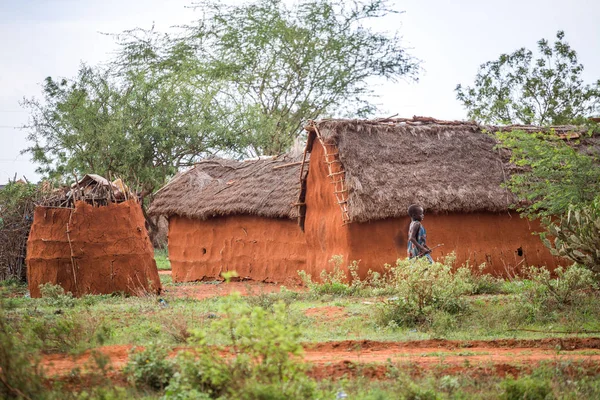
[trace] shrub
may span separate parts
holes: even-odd
[[[473,287],[468,278],[469,271],[460,268],[456,273],[452,273],[451,266],[439,263],[430,264],[427,260],[417,259],[406,260],[398,259],[395,267],[390,269],[389,273],[393,277],[392,281],[394,286],[395,296],[392,300],[385,303],[379,307],[377,316],[379,325],[387,326],[392,322],[399,326],[414,326],[428,322],[432,313],[438,310],[453,314],[457,314],[467,310],[467,304],[463,296],[472,292]]]
[[[16,333],[10,327],[4,314],[2,302],[0,298],[0,398],[7,399],[16,398],[32,398],[41,399],[45,398],[44,394],[43,379],[43,374],[38,361],[31,352],[30,347],[19,338]]]
[[[565,257],[580,265],[584,265],[597,274],[600,273],[600,196],[597,196],[591,204],[577,208],[571,207],[567,215],[562,217],[557,223],[553,223],[550,219],[545,220],[548,231],[554,238],[553,243],[543,234],[542,239],[545,245],[549,248],[553,255]]]
[[[173,361],[168,358],[168,349],[157,344],[151,344],[142,351],[134,347],[130,353],[128,363],[124,369],[124,373],[128,376],[129,380],[134,383],[137,387],[146,387],[155,390],[162,390],[167,386],[174,373],[174,368]]]
[[[586,296],[587,292],[596,288],[593,272],[586,268],[575,264],[567,269],[560,267],[553,270],[557,278],[552,278],[550,273],[545,267],[531,267],[526,270],[526,275],[531,280],[531,285],[523,290],[522,295],[525,301],[542,310],[561,309],[576,303]]]
[[[281,399],[301,399],[310,398],[315,389],[315,383],[305,376],[304,365],[300,359],[302,348],[298,342],[300,334],[296,326],[288,323],[286,309],[283,303],[275,304],[272,314],[259,307],[251,307],[240,301],[237,296],[232,296],[226,300],[223,311],[224,317],[212,323],[208,333],[197,331],[194,335],[195,350],[193,354],[184,353],[179,356],[177,362],[179,369],[166,389],[166,399],[197,397],[201,393],[208,394],[212,397],[219,397],[247,399],[264,398]],[[208,340],[209,334],[222,345],[209,346]]]
[[[477,295],[478,294],[498,294],[503,292],[504,280],[482,272],[486,266],[485,262],[475,269],[471,268],[467,262],[466,266],[460,268],[459,270],[465,270],[460,273],[467,277],[468,280],[473,287],[471,294]]]
[[[55,307],[59,307],[69,308],[75,306],[75,300],[70,292],[66,293],[62,287],[58,285],[54,285],[49,283],[39,285],[41,296],[44,301],[48,306]]]
[[[556,398],[552,394],[552,389],[549,381],[538,378],[534,378],[529,376],[514,380],[516,379],[509,376],[501,384],[502,391],[500,398],[504,400],[546,400]]]

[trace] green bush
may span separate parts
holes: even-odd
[[[128,379],[138,387],[146,387],[155,390],[162,390],[167,386],[174,373],[174,364],[172,360],[168,358],[168,349],[157,344],[152,344],[141,350],[134,347],[130,353],[128,363],[124,369],[124,373],[128,376]]]
[[[500,396],[501,400],[548,400],[556,398],[552,393],[552,389],[549,381],[529,376],[518,379],[515,379],[510,376],[501,383],[502,392]]]
[[[38,361],[35,356],[31,353],[31,349],[17,334],[9,325],[4,313],[2,301],[0,298],[0,398],[5,399],[33,398],[40,399],[45,399],[43,381],[44,377]]]
[[[195,345],[193,353],[183,353],[177,358],[178,369],[166,390],[165,398],[172,399],[198,397],[201,393],[216,397],[247,399],[300,399],[311,398],[316,386],[305,374],[305,367],[301,359],[302,348],[298,342],[300,334],[298,328],[287,320],[287,310],[283,303],[275,304],[272,314],[261,307],[251,307],[240,301],[237,296],[232,296],[226,300],[222,313],[224,317],[213,322],[208,332],[195,332],[193,340]],[[220,344],[213,346],[209,345],[209,336]]]
[[[587,267],[595,273],[600,273],[600,196],[597,196],[592,203],[578,208],[570,207],[569,212],[556,223],[548,219],[545,220],[548,231],[554,238],[553,243],[544,235],[541,236],[544,243],[554,255],[568,258],[574,262]]]
[[[64,288],[58,285],[54,285],[49,283],[39,285],[41,296],[44,301],[47,305],[52,307],[67,308],[73,307],[75,304],[75,300],[70,292],[65,293]]]
[[[482,272],[486,266],[485,262],[475,269],[470,267],[468,263],[463,268],[466,270],[463,272],[473,287],[471,294],[475,295],[482,294],[499,294],[504,292],[504,280]]]
[[[523,304],[533,308],[533,310],[544,312],[548,310],[563,309],[572,305],[576,304],[587,296],[589,292],[597,288],[593,272],[586,268],[575,264],[567,268],[558,267],[553,271],[557,278],[552,278],[551,274],[545,267],[531,267],[525,272],[531,283],[531,284],[524,288],[521,295],[523,299]]]
[[[468,305],[463,296],[473,292],[473,285],[470,281],[470,271],[466,269],[460,269],[453,273],[450,265],[438,263],[430,264],[427,260],[419,259],[398,259],[395,267],[390,269],[389,273],[393,278],[389,279],[393,285],[395,297],[378,307],[377,319],[379,325],[387,326],[392,323],[398,326],[410,327],[431,322],[431,314],[436,311],[443,311],[454,315],[467,311]]]

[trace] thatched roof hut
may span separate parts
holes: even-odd
[[[500,127],[480,125],[474,122],[444,121],[422,117],[408,119],[400,118],[377,120],[326,119],[312,122],[306,128],[309,133],[308,152],[312,148],[313,140],[319,140],[328,148],[338,153],[335,158],[340,160],[344,172],[346,196],[339,202],[347,201],[347,222],[361,222],[405,216],[408,204],[421,203],[428,212],[442,213],[461,212],[496,212],[507,211],[514,198],[503,185],[516,167],[509,163],[510,154],[507,150],[496,148],[497,142],[490,133],[500,130],[511,130],[540,131],[539,127],[517,125]],[[549,128],[566,138],[579,138],[580,130],[573,126],[558,126]]]
[[[177,175],[166,185],[158,191],[149,211],[151,214],[171,216],[175,215],[192,219],[206,220],[213,217],[235,215],[253,215],[270,218],[284,218],[293,219],[297,217],[297,209],[294,204],[298,198],[299,186],[299,160],[288,156],[280,156],[271,158],[243,161],[220,159],[203,160],[190,169]]]
[[[174,281],[181,282],[209,279],[220,279],[223,271],[236,271],[240,277],[269,282],[281,282],[291,277],[297,277],[296,271],[305,268],[306,258],[306,243],[302,232],[296,224],[298,209],[295,205],[300,193],[300,160],[289,155],[270,158],[245,161],[215,159],[202,161],[189,170],[179,174],[157,193],[149,211],[155,215],[169,216],[168,246]]]

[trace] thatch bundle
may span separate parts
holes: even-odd
[[[287,156],[239,162],[234,160],[219,159],[203,160],[190,169],[175,176],[168,184],[158,191],[148,213],[154,215],[178,216],[204,220],[211,217],[241,214],[275,218],[288,218],[292,219],[297,217],[297,209],[294,205],[298,197],[300,181],[299,159]]]
[[[513,196],[503,185],[516,167],[509,163],[510,153],[506,150],[496,149],[497,141],[489,134],[499,130],[514,130],[539,131],[540,127],[522,126],[500,127],[478,125],[474,122],[442,121],[431,118],[416,117],[412,119],[357,120],[322,120],[310,123],[306,130],[310,131],[308,149],[317,132],[325,142],[336,146],[345,172],[345,179],[348,190],[348,212],[351,223],[405,216],[409,205],[418,202],[429,212],[439,213],[460,212],[505,212],[514,200]],[[556,133],[567,135],[578,129],[574,127],[552,127]]]

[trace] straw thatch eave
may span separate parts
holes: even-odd
[[[318,121],[311,121],[306,128],[309,133],[309,144],[313,143],[315,136],[321,142],[335,147],[345,172],[344,179],[348,193],[346,198],[348,222],[361,222],[406,216],[408,205],[416,203],[422,204],[428,213],[507,212],[515,199],[503,185],[517,168],[509,162],[510,154],[506,149],[496,149],[497,142],[491,133],[501,130],[523,130],[529,132],[540,131],[539,127],[518,125],[508,126],[483,126],[474,122],[444,121],[422,117],[409,118],[394,118],[371,120],[326,119]],[[572,126],[547,127],[565,138],[579,138],[582,133],[579,128]],[[597,145],[594,138],[590,144]],[[589,140],[581,136],[581,141]]]
[[[190,169],[177,175],[166,185],[157,192],[149,210],[150,215],[179,216],[203,220],[214,217],[234,215],[253,215],[271,218],[287,218],[292,219],[297,217],[297,208],[294,204],[298,198],[299,182],[299,160],[286,156],[279,157],[239,162],[234,160],[218,159],[202,161]]]

